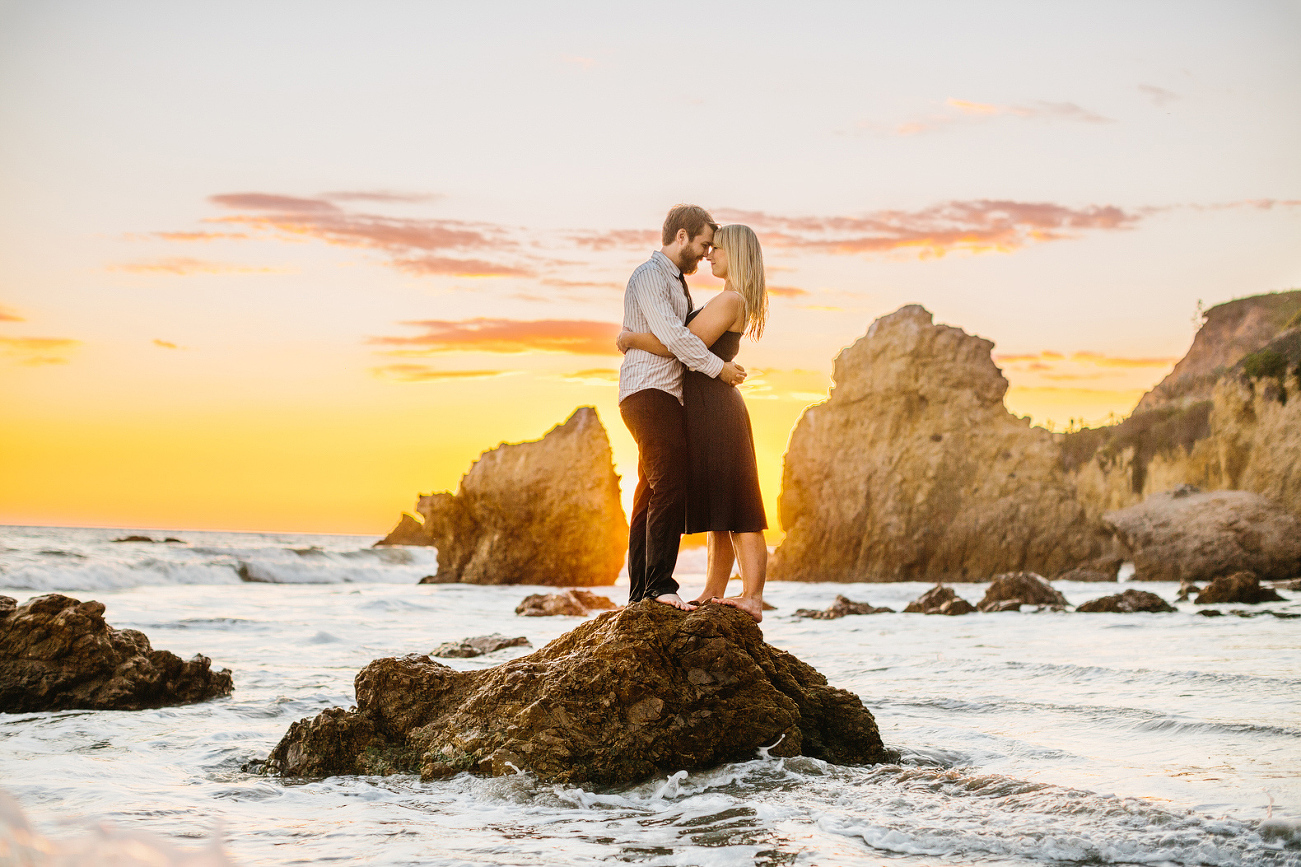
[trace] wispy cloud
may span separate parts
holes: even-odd
[[[529,276],[533,269],[519,262],[487,261],[481,256],[465,257],[465,252],[491,250],[497,252],[516,249],[518,244],[503,227],[455,220],[417,219],[352,212],[340,207],[335,201],[413,201],[411,197],[393,193],[334,193],[328,197],[306,198],[256,192],[213,195],[210,202],[242,213],[207,220],[211,223],[240,226],[253,233],[268,234],[286,240],[315,240],[337,246],[377,250],[389,255],[388,263],[399,270],[420,275],[444,275],[471,277]]]
[[[424,333],[412,337],[395,336],[373,337],[367,343],[393,348],[387,354],[422,355],[450,352],[520,353],[541,352],[581,355],[619,355],[614,343],[621,326],[616,324],[583,320],[521,320],[478,318],[461,321],[426,320],[404,322],[400,324],[424,329]]]
[[[593,58],[583,56],[571,55],[565,55],[561,57],[562,62],[580,67],[582,70],[586,71],[597,65],[598,61]]]
[[[1180,95],[1167,89],[1152,85],[1144,84],[1139,84],[1136,89],[1158,107],[1163,107],[1170,103],[1181,99]]]
[[[421,382],[496,378],[514,374],[518,371],[502,370],[440,370],[425,365],[410,363],[402,363],[371,368],[371,372],[375,377],[405,382]]]
[[[289,273],[286,269],[269,267],[240,265],[231,263],[203,260],[190,257],[169,257],[156,260],[110,264],[108,270],[135,274],[185,276],[204,274],[262,274]]]
[[[790,286],[780,286],[770,285],[766,287],[768,293],[780,297],[787,297],[791,298],[807,296],[811,293],[807,290]]]
[[[942,111],[887,127],[888,131],[896,135],[908,136],[933,132],[952,126],[986,122],[1000,118],[1012,118],[1030,121],[1055,121],[1097,124],[1112,123],[1111,119],[1069,101],[1037,101],[1016,105],[1003,105],[952,98],[945,101]],[[859,126],[866,129],[882,129],[879,124],[867,122]]]
[[[179,345],[173,342],[156,338],[151,342],[154,346],[165,349],[176,350],[181,348]]]
[[[661,231],[652,229],[617,229],[602,232],[598,231],[574,233],[569,236],[570,240],[582,247],[598,251],[621,248],[641,249],[661,246]]]
[[[1171,366],[1178,361],[1178,357],[1142,357],[1116,356],[1090,351],[1078,351],[1069,354],[1069,362],[1080,365],[1108,368],[1162,368]],[[1056,365],[1066,361],[1067,357],[1064,353],[1048,350],[1037,353],[1007,354],[994,354],[994,360],[1001,364],[1027,364],[1029,369],[1038,370],[1053,369]]]
[[[556,379],[571,384],[608,386],[606,385],[617,385],[619,378],[619,370],[614,368],[594,368],[557,375]]]
[[[70,361],[66,355],[80,345],[81,341],[69,338],[37,337],[0,337],[0,354],[15,359],[17,363],[26,366],[37,366],[66,364]]]
[[[401,204],[422,204],[439,200],[444,197],[439,194],[403,193],[384,191],[341,191],[322,194],[321,198],[333,201],[349,202],[360,201]]]
[[[1131,229],[1142,217],[1112,205],[1075,207],[1049,203],[1021,202],[1006,200],[973,200],[948,202],[913,211],[883,210],[861,216],[789,217],[753,211],[717,210],[719,218],[752,225],[766,245],[797,250],[837,254],[873,254],[907,252],[926,258],[942,256],[950,252],[1010,252],[1032,243],[1077,238],[1082,232]]]
[[[0,322],[22,322],[26,320],[10,309],[0,305]]]
[[[159,240],[175,242],[205,242],[223,240],[245,240],[251,236],[245,232],[184,231],[169,232],[162,231],[149,233],[134,233],[127,235],[130,240]]]

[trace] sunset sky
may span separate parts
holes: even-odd
[[[474,458],[500,442],[536,439],[581,405],[594,405],[609,431],[628,500],[635,480],[635,448],[617,413],[615,334],[627,275],[654,250],[665,210],[683,200],[755,229],[764,245],[773,305],[764,340],[741,347],[765,495],[774,527],[783,450],[801,410],[827,395],[833,357],[881,315],[921,302],[941,321],[990,339],[1009,382],[1008,409],[1055,426],[1125,415],[1189,347],[1198,307],[1301,284],[1301,2],[828,2],[798,3],[82,2],[0,2],[0,523],[385,533],[420,492],[453,489]],[[719,285],[700,273],[690,280],[699,303]]]

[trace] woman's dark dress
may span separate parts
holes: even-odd
[[[738,389],[720,380],[689,369],[684,376],[683,393],[691,467],[691,477],[688,493],[686,532],[694,533],[712,530],[746,532],[757,532],[768,527],[759,487],[751,424],[744,401]],[[738,354],[742,333],[727,330],[708,349],[727,362]]]

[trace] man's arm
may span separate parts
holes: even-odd
[[[708,351],[706,345],[679,320],[670,300],[666,295],[667,286],[661,274],[655,268],[645,268],[635,274],[630,286],[634,302],[647,320],[650,330],[675,357],[690,369],[699,371],[711,377],[717,377],[725,364],[722,360]]]

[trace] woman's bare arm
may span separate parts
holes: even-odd
[[[734,323],[741,313],[743,302],[740,296],[733,292],[725,291],[720,293],[702,308],[688,326],[689,330],[703,341],[706,346],[712,345]],[[674,356],[657,337],[648,332],[633,332],[624,330],[617,339],[617,346],[624,354],[630,349],[637,349],[664,357]]]

